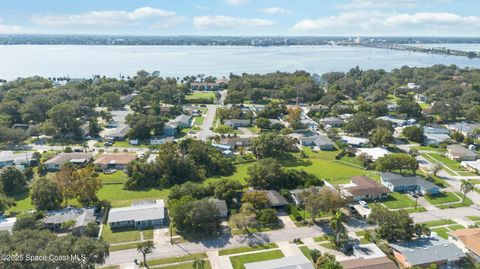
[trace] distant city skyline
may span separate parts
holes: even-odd
[[[340,1],[318,0],[209,0],[200,1],[192,0],[173,1],[135,0],[104,0],[100,1],[86,0],[63,1],[59,0],[19,0],[4,2],[0,11],[0,34],[86,34],[139,35],[254,35],[271,36],[275,35],[290,36],[419,36],[480,36],[480,6],[476,0],[344,0]]]

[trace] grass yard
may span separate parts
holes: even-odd
[[[336,246],[334,246],[336,245],[330,242],[323,242],[325,243],[320,243],[319,245],[329,249],[336,250],[337,250]]]
[[[450,192],[446,192],[433,196],[427,195],[423,197],[427,200],[427,201],[433,205],[435,205],[447,203],[452,203],[461,201],[461,199],[454,193]]]
[[[168,266],[164,266],[160,268],[164,269],[190,269],[194,268],[193,265],[193,263],[184,263],[180,264]],[[211,269],[211,265],[209,261],[206,261],[204,267],[204,269]]]
[[[128,249],[136,249],[138,244],[137,242],[133,243],[130,243],[118,245],[110,245],[109,248],[110,251],[116,251]]]
[[[215,92],[199,91],[195,91],[197,92],[194,92],[185,96],[185,100],[190,103],[213,103],[215,99]]]
[[[281,258],[285,257],[284,256],[281,250],[272,250],[274,251],[269,251],[243,255],[230,257],[230,260],[234,269],[245,269],[245,268],[244,264],[249,263],[264,261],[277,259]]]
[[[184,256],[177,257],[159,258],[161,259],[148,260],[147,262],[149,266],[165,265],[166,264],[177,263],[181,262],[190,261],[194,259],[195,258],[191,255],[186,255]],[[195,256],[202,258],[207,258],[207,256],[205,253],[201,253],[199,254],[195,254]]]
[[[466,197],[464,203],[463,201],[459,203],[443,205],[438,205],[437,207],[441,209],[454,208],[469,206],[473,204],[473,203],[470,198]],[[463,198],[463,193],[457,192],[456,191],[457,196],[462,198],[461,201]]]
[[[449,238],[448,237],[448,232],[449,234],[450,230],[444,227],[439,227],[441,228],[437,228],[430,230],[433,232],[437,233],[437,235],[445,239]]]
[[[299,248],[305,257],[306,257],[311,261],[313,260],[310,254],[310,249],[306,246],[300,246]]]
[[[418,149],[420,151],[433,151],[437,152],[442,153],[446,152],[446,150],[447,149],[438,147],[424,146],[416,146],[411,148],[416,149]]]
[[[8,214],[31,210],[35,208],[34,207],[31,203],[31,198],[29,194],[29,193],[28,189],[27,191],[17,194],[16,194],[11,197],[15,200],[16,206],[11,207],[7,210]]]
[[[105,184],[113,184],[117,183],[121,184],[125,183],[128,179],[128,178],[127,174],[122,171],[115,171],[115,172],[111,174],[107,174],[103,173],[102,172],[98,173],[100,178],[102,179],[102,183]]]
[[[239,253],[248,252],[259,250],[269,249],[278,248],[278,245],[274,243],[269,243],[267,244],[260,245],[249,247],[241,247],[237,248],[220,250],[219,253],[220,256],[227,255],[235,254]]]
[[[134,145],[130,144],[128,140],[124,140],[126,141],[115,141],[113,145],[111,146],[116,147],[124,147],[143,148],[147,148],[149,145],[150,144],[146,141],[139,141],[139,143],[138,145]]]
[[[468,216],[467,218],[473,221],[480,221],[480,216]]]
[[[169,191],[168,189],[161,190],[155,189],[151,189],[139,191],[135,191],[127,190],[123,189],[124,185],[122,184],[104,184],[101,189],[97,193],[97,195],[100,200],[106,200],[110,201],[113,207],[123,207],[130,206],[132,201],[136,200],[151,199],[164,199],[168,197]]]
[[[455,224],[457,225],[448,226],[448,230],[449,229],[453,231],[463,229],[465,229],[465,227],[459,224]]]
[[[387,198],[380,201],[375,204],[375,202],[369,202],[369,207],[374,207],[380,203],[390,209],[398,209],[402,208],[415,207],[415,201],[409,198],[406,194],[402,194],[397,192],[391,192]]]
[[[198,116],[194,118],[194,120],[196,125],[202,125],[205,119],[206,118],[202,116]]]
[[[441,220],[437,220],[423,223],[428,227],[430,228],[433,227],[449,225],[453,225],[457,223],[456,222],[452,220],[447,220],[443,219]]]
[[[452,170],[463,176],[475,176],[475,174],[464,170],[460,167],[460,162],[448,159],[447,157],[439,153],[440,154],[429,153],[431,154],[421,154],[428,160],[436,162],[435,161],[435,160],[440,162]],[[445,170],[450,173],[452,173],[447,169]]]
[[[111,244],[118,243],[137,241],[141,240],[140,239],[140,234],[139,230],[135,229],[121,230],[120,229],[113,231],[111,230],[109,225],[104,224],[103,227],[101,237],[107,242]]]

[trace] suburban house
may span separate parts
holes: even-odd
[[[479,123],[459,122],[458,123],[454,123],[452,124],[446,125],[446,128],[452,131],[460,132],[461,133],[466,136],[472,136],[476,135],[474,134],[476,129],[480,129],[480,125]]]
[[[450,131],[446,128],[439,125],[437,125],[433,124],[433,125],[424,126],[423,129],[424,134],[444,134],[449,135],[450,133]]]
[[[475,160],[477,161],[462,161],[460,164],[463,168],[474,173],[480,173],[480,160]]]
[[[245,269],[302,269],[315,269],[314,265],[303,255],[298,255],[294,256],[288,256],[278,259],[264,261],[258,262],[248,263],[244,264]]]
[[[66,163],[70,163],[79,166],[84,166],[89,163],[92,159],[92,154],[90,153],[80,153],[75,152],[71,153],[60,153],[45,162],[44,165],[45,169],[49,171],[56,171],[60,170],[61,166]]]
[[[35,165],[38,161],[34,156],[34,152],[30,152],[16,153],[12,151],[0,151],[0,168],[2,168],[7,166],[11,166],[24,167],[22,168],[28,167],[32,165]]]
[[[378,248],[378,246],[373,243],[366,243],[368,244],[355,245],[353,248],[353,255],[356,259],[351,259],[339,262],[344,269],[398,269],[395,263],[386,256],[383,251]]]
[[[458,247],[467,255],[474,259],[476,262],[480,262],[480,228],[471,228],[467,229],[462,229],[453,231],[449,233],[448,240],[454,243]]]
[[[194,91],[206,91],[215,90],[219,90],[221,86],[221,84],[216,82],[191,82],[190,85],[190,89]]]
[[[149,141],[150,145],[160,145],[168,142],[172,142],[173,141],[173,137],[169,136],[170,137],[152,137]]]
[[[340,186],[342,194],[346,197],[352,197],[353,201],[368,200],[379,200],[388,197],[390,189],[370,178],[366,176],[355,176],[351,178],[351,183],[347,184],[343,184]]]
[[[88,223],[97,221],[94,215],[94,208],[76,208],[70,206],[59,210],[51,211],[47,211],[43,220],[46,227],[52,230],[57,232],[70,231],[74,234],[79,235],[83,234],[85,228]],[[68,223],[72,223],[68,225]]]
[[[153,153],[149,155],[145,162],[147,163],[151,163],[155,162],[159,155],[160,154],[153,154]]]
[[[376,147],[374,148],[360,148],[356,149],[355,154],[357,157],[362,154],[366,154],[368,156],[373,160],[371,161],[375,161],[379,158],[391,153],[391,152],[384,148]]]
[[[121,170],[125,168],[127,164],[137,159],[137,154],[135,153],[105,153],[101,155],[94,161],[94,163],[96,168],[105,170],[106,169],[114,169]]]
[[[426,95],[417,93],[414,96],[414,100],[418,102],[426,102],[427,100],[427,99]]]
[[[283,122],[277,119],[268,119],[270,123],[271,126],[274,126],[275,125],[284,127],[286,125]]]
[[[127,110],[118,110],[114,111],[110,111],[111,116],[112,114],[112,119],[107,125],[107,127],[112,128],[114,128],[118,126],[118,125],[122,125],[126,124],[126,119],[129,114],[133,114],[133,111]]]
[[[428,133],[424,133],[424,140],[425,144],[430,145],[437,145],[441,143],[446,142],[450,140],[450,136],[447,134],[442,134]]]
[[[12,230],[14,225],[16,221],[16,218],[14,217],[9,218],[5,218],[2,216],[0,216],[0,232],[2,231],[6,231],[10,233],[12,233]]]
[[[231,148],[243,147],[247,147],[249,146],[251,142],[251,138],[233,137],[227,137],[229,138],[224,138],[220,140],[219,144],[223,145],[227,145]]]
[[[264,190],[264,191],[268,199],[270,207],[273,208],[280,209],[288,205],[289,204],[287,200],[277,191],[273,190]]]
[[[129,125],[125,124],[120,124],[115,127],[116,128],[105,130],[105,131],[103,135],[104,139],[108,141],[124,141],[130,129]]]
[[[384,172],[386,173],[381,173],[381,183],[393,192],[419,191],[424,194],[428,194],[433,195],[440,193],[440,188],[434,184],[426,180],[422,177],[416,175],[414,176],[406,176],[399,174],[388,172]]]
[[[297,189],[291,190],[289,191],[292,198],[295,204],[299,206],[303,205],[304,200],[302,196],[302,193],[309,190],[313,188],[318,192],[324,188],[326,187],[315,186],[313,186],[308,188],[302,189]]]
[[[321,150],[333,150],[335,149],[334,142],[327,137],[325,136],[315,135],[313,136],[304,136],[299,138],[299,142],[304,146],[315,146],[319,148]]]
[[[178,129],[178,125],[175,123],[171,121],[166,123],[163,129],[163,135],[168,136],[175,136],[177,133]]]
[[[326,117],[328,118],[323,118],[318,121],[324,125],[322,126],[329,127],[341,127],[344,123],[344,122],[341,118],[335,117]]]
[[[449,159],[457,161],[475,161],[477,157],[476,153],[460,145],[454,144],[452,145],[448,145],[446,155]]]
[[[177,126],[182,128],[186,128],[191,127],[192,123],[192,116],[190,115],[180,114],[182,115],[177,116],[172,122]]]
[[[311,119],[303,116],[300,121],[305,127],[310,129],[314,128],[318,128],[318,123]]]
[[[165,205],[164,200],[154,200],[152,201],[143,201],[136,203],[134,203],[129,207],[114,208],[110,209],[108,216],[108,223],[112,229],[119,228],[133,227],[138,228],[144,228],[148,227],[159,226],[165,224],[166,216],[166,209]]]
[[[249,119],[229,119],[224,122],[224,124],[232,128],[245,127],[251,126],[251,120]]]
[[[219,213],[220,217],[225,218],[227,218],[228,214],[228,208],[226,203],[224,200],[214,199],[216,198],[212,198],[208,200],[213,203],[215,206]]]
[[[392,122],[392,125],[395,127],[400,127],[404,126],[409,125],[408,121],[403,119],[399,119],[395,117],[389,116],[380,116],[382,117],[378,117],[377,120],[381,120],[388,121]]]
[[[395,258],[399,264],[406,268],[415,267],[413,266],[427,267],[433,264],[440,266],[447,264],[454,264],[458,262],[466,256],[456,245],[449,241],[442,238],[432,237],[423,237],[411,241],[399,243],[391,243],[390,246],[393,252]]]
[[[360,148],[358,147],[363,147],[367,145],[368,145],[369,141],[367,138],[355,137],[347,136],[343,136],[339,139],[343,142],[353,147]]]

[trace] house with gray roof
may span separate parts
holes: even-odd
[[[381,173],[381,183],[393,192],[398,192],[417,191],[417,190],[424,194],[428,194],[433,195],[440,193],[440,188],[434,184],[426,180],[422,177],[416,175],[414,176],[406,176],[399,174],[388,172],[384,172],[386,173]]]
[[[271,208],[278,208],[276,209],[282,208],[288,205],[289,204],[287,200],[277,191],[273,190],[265,190],[265,192],[269,201],[269,204]]]
[[[208,200],[214,204],[216,209],[218,210],[220,217],[225,218],[227,218],[228,214],[228,208],[226,203],[225,200],[221,200],[213,198],[212,198]]]
[[[74,234],[80,235],[83,234],[85,228],[88,223],[95,222],[96,218],[94,215],[94,208],[78,208],[70,206],[59,210],[51,211],[47,211],[43,220],[46,227],[54,231],[62,232],[65,231],[70,231]],[[68,228],[63,227],[63,224],[67,223],[72,221],[73,225]]]
[[[448,145],[447,147],[447,151],[446,155],[449,159],[457,161],[475,161],[477,157],[476,153],[462,146],[457,144],[452,144],[454,145]]]
[[[182,115],[177,116],[172,122],[178,126],[182,128],[186,128],[191,127],[192,123],[192,116],[190,115],[180,114]]]
[[[245,269],[302,269],[315,269],[314,265],[303,255],[298,255],[294,256],[289,256],[278,259],[264,261],[258,262],[248,263],[244,264]]]
[[[327,137],[325,136],[316,135],[312,136],[307,136],[301,137],[299,138],[299,142],[304,146],[315,146],[319,148],[321,150],[333,150],[335,149],[334,142]]]
[[[319,120],[325,127],[341,127],[344,123],[344,122],[341,118],[335,117],[326,117],[328,118],[323,118]]]
[[[113,208],[109,211],[108,218],[108,223],[112,229],[119,228],[125,228],[129,227],[142,228],[150,227],[159,226],[164,224],[166,219],[166,209],[165,205],[164,200],[151,200],[147,201],[143,201],[134,203],[129,207]]]
[[[411,241],[399,243],[391,243],[390,246],[393,252],[395,258],[403,267],[408,268],[416,266],[423,267],[427,267],[433,264],[440,266],[447,264],[451,265],[457,263],[467,256],[453,243],[440,237],[423,237]]]
[[[125,124],[120,124],[116,127],[105,131],[104,138],[105,140],[112,141],[124,141],[130,129],[129,125]]]
[[[28,152],[18,153],[11,151],[0,151],[0,168],[2,168],[8,166],[16,166],[27,167],[35,164],[39,161],[35,158],[34,152]]]
[[[245,127],[251,126],[252,123],[250,119],[229,119],[224,122],[224,124],[232,128]]]
[[[446,128],[452,131],[460,132],[461,133],[466,136],[473,136],[475,132],[476,129],[480,129],[480,125],[479,123],[471,122],[459,122],[455,123],[451,123],[453,124],[446,125]]]
[[[56,171],[60,170],[61,166],[66,163],[70,163],[79,166],[84,166],[89,163],[92,159],[92,154],[90,153],[83,153],[74,152],[70,153],[60,153],[45,162],[44,165],[45,169],[49,171]]]
[[[326,188],[327,187],[317,186],[313,186],[308,188],[302,189],[297,189],[291,190],[289,191],[292,198],[295,204],[299,206],[303,205],[304,201],[303,197],[303,193],[309,190],[314,189],[314,191],[319,192],[324,188]]]

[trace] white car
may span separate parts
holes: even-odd
[[[367,202],[366,202],[362,200],[360,200],[359,203],[362,207],[367,208],[368,208],[368,206]]]

